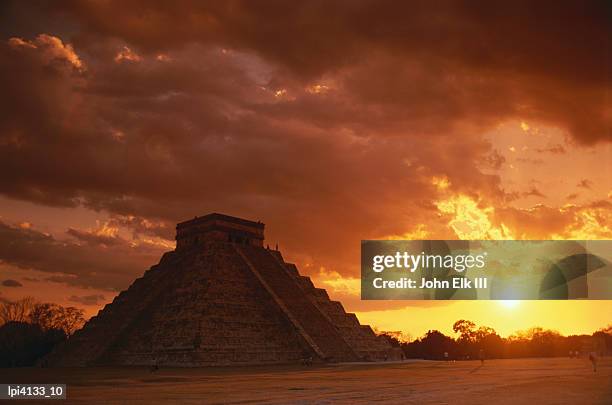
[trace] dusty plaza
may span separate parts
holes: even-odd
[[[182,403],[192,404],[211,403],[365,403],[380,402],[402,404],[511,404],[522,403],[545,404],[609,404],[612,397],[612,358],[600,359],[597,372],[593,372],[586,359],[539,358],[526,359],[488,360],[482,365],[477,361],[450,362],[418,361],[326,365],[309,367],[295,366],[270,366],[239,368],[164,368],[152,373],[146,367],[49,369],[20,368],[0,370],[1,381],[18,383],[67,383],[67,403],[95,403],[115,404]]]

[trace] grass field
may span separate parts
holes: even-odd
[[[168,368],[152,373],[144,368],[33,369],[0,369],[0,383],[67,383],[68,403],[190,403],[194,404],[207,403],[372,403],[421,404],[425,403],[450,404],[612,404],[612,358],[600,359],[598,371],[594,373],[586,359],[523,359],[487,360],[482,367],[478,361],[454,362],[412,361],[400,363],[346,364],[308,367],[290,366],[213,369],[190,369]]]

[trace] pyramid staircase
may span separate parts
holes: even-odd
[[[283,310],[292,323],[317,354],[324,360],[331,361],[356,361],[360,358],[347,342],[337,328],[326,315],[306,293],[296,279],[290,275],[269,250],[253,246],[243,246],[235,245],[236,249],[265,288]]]

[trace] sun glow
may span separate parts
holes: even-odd
[[[510,309],[514,309],[521,305],[519,300],[501,300],[497,302],[499,303],[498,304],[505,308]]]

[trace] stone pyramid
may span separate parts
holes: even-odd
[[[401,350],[392,348],[383,338],[377,337],[369,326],[362,326],[354,314],[346,313],[340,302],[330,300],[324,289],[315,288],[310,279],[299,274],[295,265],[285,262],[280,252],[263,247],[264,224],[215,213],[177,224],[176,249],[163,255],[160,261],[106,306],[79,331],[44,360],[51,366],[127,365],[208,366],[299,362],[307,357],[317,361],[354,361],[396,359],[401,357]]]

